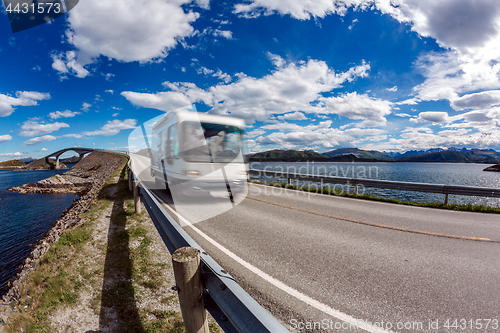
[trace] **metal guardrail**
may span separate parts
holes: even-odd
[[[495,197],[500,197],[500,189],[490,188],[464,186],[439,184],[419,183],[379,180],[356,178],[333,177],[316,175],[306,175],[291,173],[261,170],[249,170],[249,174],[267,177],[286,178],[289,184],[291,179],[301,180],[314,182],[339,184],[355,186],[356,190],[358,186],[391,189],[409,191],[425,192],[440,193],[445,194],[445,204],[447,203],[449,194],[456,195],[476,196]]]
[[[140,186],[140,198],[170,253],[182,247],[194,247],[201,251],[201,261],[202,277],[205,290],[204,295],[206,308],[225,332],[234,333],[262,333],[266,332],[271,333],[290,332],[246,292],[238,284],[231,275],[230,275],[201,248],[174,219],[161,204],[152,192],[144,186]],[[132,174],[129,161],[130,174]]]

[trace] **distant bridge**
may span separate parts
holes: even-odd
[[[86,148],[79,148],[76,147],[72,148],[68,148],[60,150],[49,155],[48,155],[44,158],[46,163],[49,163],[49,159],[52,157],[56,157],[56,164],[55,169],[59,169],[60,168],[59,164],[60,156],[66,152],[69,151],[73,151],[79,154],[79,160],[80,160],[87,154],[97,150],[98,149]]]

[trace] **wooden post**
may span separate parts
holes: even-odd
[[[131,170],[129,169],[127,169],[128,174],[129,190],[132,191],[133,189],[133,174]]]
[[[445,196],[444,204],[447,205],[448,203],[448,193],[446,193]]]
[[[139,182],[134,182],[134,199],[135,213],[140,214],[141,212],[140,192]]]
[[[288,178],[288,185],[289,185],[293,184],[291,182],[291,178]]]
[[[207,318],[203,295],[203,289],[200,265],[200,250],[190,247],[184,247],[176,250],[172,255],[173,268],[178,291],[179,300],[185,328],[187,333],[209,333]]]

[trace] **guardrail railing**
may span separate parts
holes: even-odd
[[[206,308],[224,331],[231,333],[262,333],[266,332],[273,333],[290,332],[245,291],[241,288],[231,275],[230,275],[201,248],[174,219],[162,205],[151,190],[143,186],[139,182],[129,183],[140,197],[155,226],[171,254],[181,247],[192,247],[198,249],[201,253],[201,269],[204,288],[204,298]],[[135,177],[130,167],[129,161],[129,177]]]
[[[306,175],[293,173],[289,173],[277,171],[257,170],[249,170],[249,175],[257,175],[267,177],[286,178],[291,186],[291,179],[323,183],[330,183],[354,186],[355,192],[357,195],[359,186],[399,190],[410,191],[438,193],[445,194],[445,204],[448,204],[448,195],[482,196],[489,197],[500,197],[500,189],[454,185],[436,184],[423,183],[403,182],[380,180],[357,178],[334,177],[317,175]]]

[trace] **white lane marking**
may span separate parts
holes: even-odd
[[[166,204],[165,207],[173,213],[187,225],[213,245],[237,262],[263,279],[292,296],[321,311],[346,323],[352,323],[353,327],[372,333],[394,333],[391,331],[376,327],[370,326],[360,319],[357,319],[318,301],[310,297],[274,278],[241,258],[220,244],[200,230],[183,217],[173,210]],[[361,326],[355,326],[357,322]]]

